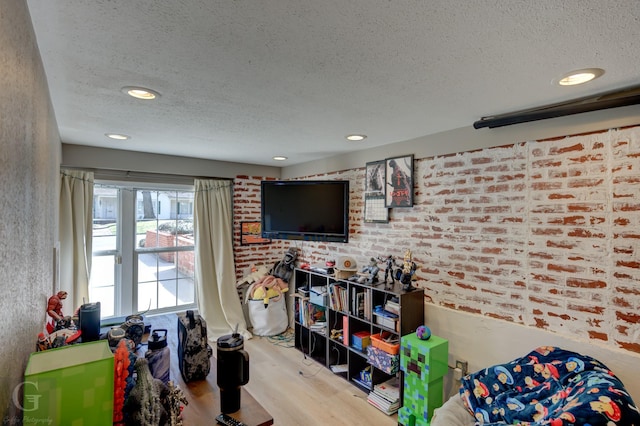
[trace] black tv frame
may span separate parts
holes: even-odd
[[[342,180],[264,180],[261,183],[261,233],[263,238],[289,240],[297,240],[348,243],[349,231],[349,181]],[[296,229],[289,229],[279,226],[283,229],[272,229],[271,224],[267,215],[277,212],[268,204],[274,201],[264,199],[270,196],[269,190],[277,186],[282,186],[292,188],[300,188],[305,190],[303,195],[306,199],[294,199],[284,208],[304,210],[301,203],[312,203],[311,210],[315,212],[323,210],[322,200],[308,198],[316,193],[326,191],[321,187],[325,185],[338,185],[343,187],[341,201],[342,208],[339,213],[342,224],[341,232],[312,230]],[[301,224],[305,220],[298,220],[296,224]],[[271,208],[270,212],[265,212],[265,208]],[[338,213],[334,212],[332,216],[337,217]],[[305,205],[306,210],[311,207]]]

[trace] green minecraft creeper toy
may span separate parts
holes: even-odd
[[[400,360],[400,368],[404,375],[403,398],[403,404],[398,413],[398,423],[405,426],[419,426],[428,425],[432,417],[434,409],[440,407],[443,401],[443,378],[448,372],[448,340],[433,335],[427,340],[420,340],[415,332],[401,337]]]

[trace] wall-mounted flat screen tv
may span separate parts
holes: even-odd
[[[261,230],[263,238],[337,242],[348,243],[349,227],[349,181],[329,180],[271,181],[261,181]]]

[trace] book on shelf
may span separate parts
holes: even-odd
[[[372,298],[371,293],[371,289],[366,288],[368,289],[365,289],[364,308],[364,319],[368,321],[371,321],[372,312],[371,303]]]
[[[396,330],[396,325],[399,319],[399,315],[386,310],[380,306],[376,306],[373,312],[375,319],[376,324],[378,324],[390,329]]]
[[[398,322],[398,318],[392,318],[384,316],[378,315],[376,313],[375,317],[376,321],[376,325],[377,324],[392,330],[396,330],[396,326]]]
[[[367,389],[371,388],[370,387],[370,382],[366,382],[361,379],[357,377],[353,377],[352,380],[353,381],[363,387]]]
[[[399,316],[398,314],[391,312],[378,305],[378,306],[375,307],[374,312],[375,315],[382,316],[390,318],[395,318],[396,320]]]
[[[309,324],[311,325],[320,322],[324,322],[326,325],[326,309],[324,306],[318,305],[305,301],[307,305],[308,309],[309,317]]]
[[[348,365],[346,364],[334,364],[336,365],[331,365],[330,368],[334,373],[340,373],[347,372],[348,370]]]
[[[359,289],[353,286],[352,291],[352,297],[351,301],[352,303],[351,310],[351,314],[357,317],[361,318],[365,318],[365,293],[363,289]]]
[[[316,322],[312,324],[309,326],[310,330],[314,331],[318,333],[322,333],[324,334],[326,330],[326,322],[324,321],[316,321]]]
[[[316,305],[305,299],[297,299],[295,305],[295,314],[298,321],[302,326],[308,327],[319,322],[324,324],[326,327],[326,309],[324,306]]]
[[[392,300],[388,300],[385,304],[384,306],[384,310],[386,311],[394,314],[399,315],[400,311],[400,307],[399,303]]]
[[[346,309],[347,304],[346,299],[346,293],[347,295],[346,289],[340,286],[336,285],[331,285],[329,290],[330,298],[330,305],[331,309],[344,312]]]
[[[346,346],[350,345],[349,344],[349,335],[350,337],[349,330],[349,317],[345,314],[342,319],[343,321],[343,344]]]

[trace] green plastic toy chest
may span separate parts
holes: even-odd
[[[53,425],[94,426],[113,425],[114,372],[114,358],[106,340],[72,345],[31,354],[27,365],[23,387],[23,425],[39,425],[48,424]]]

